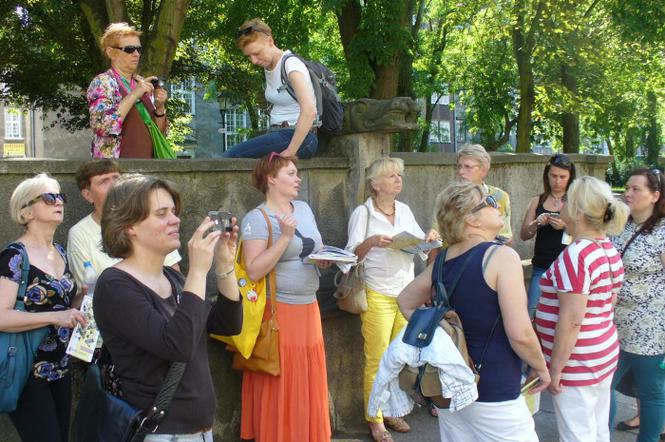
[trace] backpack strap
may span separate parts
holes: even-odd
[[[24,299],[27,288],[29,276],[29,271],[30,265],[28,255],[24,244],[20,242],[16,242],[7,246],[6,248],[15,250],[19,252],[21,256],[21,274],[14,309],[21,311],[25,311]]]
[[[432,284],[434,287],[436,292],[435,305],[445,305],[448,309],[453,306],[449,303],[455,291],[457,285],[463,275],[468,264],[472,257],[475,256],[478,251],[474,250],[469,253],[462,265],[460,270],[450,287],[450,296],[448,293],[443,283],[443,267],[448,248],[446,248],[440,252],[435,261],[432,273]]]
[[[279,88],[281,92],[281,90],[285,90],[293,99],[297,101],[297,98],[295,92],[287,74],[285,65],[287,60],[292,57],[295,57],[299,59],[304,62],[300,57],[293,53],[289,53],[282,56],[281,69],[281,81],[283,86]]]
[[[500,311],[493,325],[489,335],[485,343],[478,363],[473,363],[477,371],[480,371],[490,342],[497,328],[501,318],[501,313]],[[488,254],[482,267],[482,272],[483,276],[494,253],[499,249],[502,244],[498,243],[491,247]]]

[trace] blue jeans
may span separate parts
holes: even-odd
[[[545,273],[547,269],[542,268],[534,266],[532,268],[532,275],[528,289],[528,308],[530,312],[535,310],[538,304],[539,299],[541,295],[541,291],[539,287],[539,282],[543,273]]]
[[[261,158],[273,152],[280,153],[287,148],[293,136],[295,129],[282,129],[271,131],[265,134],[240,143],[223,153],[223,158]],[[298,158],[305,159],[311,158],[318,151],[318,139],[316,133],[308,132],[297,153]]]
[[[620,354],[618,366],[613,379],[612,386],[613,390],[624,376],[632,375],[637,396],[640,401],[640,425],[639,432],[636,442],[654,442],[659,440],[659,436],[665,422],[665,370],[660,368],[659,365],[665,355],[645,356],[626,352],[622,350]],[[610,412],[610,428],[613,428],[616,411],[616,399],[613,391]]]
[[[150,434],[143,440],[146,442],[213,442],[213,437],[211,429],[206,431],[193,434]]]

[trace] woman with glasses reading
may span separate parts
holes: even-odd
[[[287,157],[296,157],[302,159],[311,158],[318,149],[317,129],[314,125],[317,119],[316,100],[308,69],[302,61],[288,50],[282,50],[275,45],[271,28],[258,18],[244,22],[237,32],[237,45],[251,63],[264,69],[266,83],[265,98],[272,106],[270,114],[270,127],[266,134],[248,140],[235,146],[223,154],[227,157],[260,158],[273,152],[281,153]],[[294,91],[295,98],[288,91],[282,81],[282,64]]]
[[[0,332],[19,332],[46,327],[47,331],[34,358],[33,367],[15,409],[8,414],[22,441],[27,442],[53,441],[64,442],[68,441],[71,403],[71,379],[68,371],[69,357],[65,352],[72,328],[78,323],[85,324],[84,316],[77,310],[71,307],[76,293],[76,284],[70,271],[64,248],[53,241],[55,230],[63,222],[65,197],[61,192],[58,182],[44,173],[25,180],[16,187],[10,199],[10,214],[13,221],[25,228],[23,234],[0,253]],[[25,311],[15,310],[23,264],[23,251],[29,260],[28,285],[23,299]]]
[[[623,231],[611,240],[621,254],[625,271],[624,282],[619,293],[615,311],[615,319],[621,345],[618,367],[613,379],[613,388],[628,378],[632,378],[639,406],[639,415],[627,422],[621,422],[616,429],[625,430],[639,428],[638,442],[657,441],[665,423],[665,370],[658,366],[665,358],[665,180],[660,170],[640,168],[632,171],[626,184],[625,201],[630,209],[630,216]],[[612,421],[616,407],[612,407]],[[665,439],[662,434],[660,440]]]
[[[532,388],[532,392],[541,391],[549,385],[550,377],[526,308],[526,295],[519,255],[510,247],[498,244],[494,241],[504,223],[497,201],[478,184],[457,182],[448,186],[436,199],[435,211],[441,234],[449,246],[437,256],[437,262],[420,273],[399,295],[398,304],[405,317],[410,318],[414,310],[431,300],[433,282],[442,282],[448,292],[450,304],[460,315],[470,356],[477,363],[480,376],[477,401],[454,413],[442,409],[438,411],[440,437],[443,442],[511,441],[534,442],[538,440],[533,419],[520,392],[521,366],[523,359],[532,367],[529,380],[540,378],[540,384]],[[442,272],[433,276],[433,267],[436,263],[442,266]],[[456,290],[451,291],[451,285],[459,277]]]
[[[564,239],[565,223],[561,218],[560,213],[565,200],[566,193],[576,174],[575,166],[566,154],[557,154],[550,158],[544,169],[542,178],[544,191],[539,195],[531,199],[524,217],[520,232],[520,237],[524,242],[536,236],[532,264],[532,275],[528,291],[528,307],[530,312],[534,312],[540,296],[539,282],[542,275],[564,249],[566,245]]]
[[[87,91],[87,98],[90,116],[90,124],[93,134],[91,153],[93,157],[118,158],[154,158],[154,143],[161,145],[168,125],[166,114],[167,91],[159,83],[157,77],[141,77],[137,72],[143,48],[139,39],[141,32],[126,23],[112,23],[106,29],[101,39],[100,44],[103,54],[110,60],[110,69],[96,76],[91,82]]]
[[[605,234],[621,232],[629,212],[625,204],[614,197],[608,184],[594,177],[584,176],[575,180],[570,187],[561,214],[567,230],[573,239],[542,276],[540,286],[542,293],[536,310],[535,325],[545,355],[552,380],[549,389],[553,399],[560,442],[584,441],[609,442],[610,385],[619,355],[619,343],[614,322],[614,304],[623,280],[624,272],[621,257]]]

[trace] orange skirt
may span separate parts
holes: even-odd
[[[242,394],[241,438],[258,442],[329,442],[331,438],[329,413],[326,362],[319,307],[317,302],[304,305],[294,305],[277,302],[276,314],[279,326],[279,345],[281,369],[281,376],[273,376],[264,373],[248,371],[243,371]]]

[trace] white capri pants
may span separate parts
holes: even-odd
[[[459,411],[453,413],[448,410],[438,410],[440,436],[441,442],[539,442],[535,429],[535,423],[523,397],[519,395],[517,399],[500,402],[475,402]]]
[[[562,387],[562,392],[552,397],[554,405],[560,442],[610,442],[609,417],[612,375],[595,385],[580,387]]]

